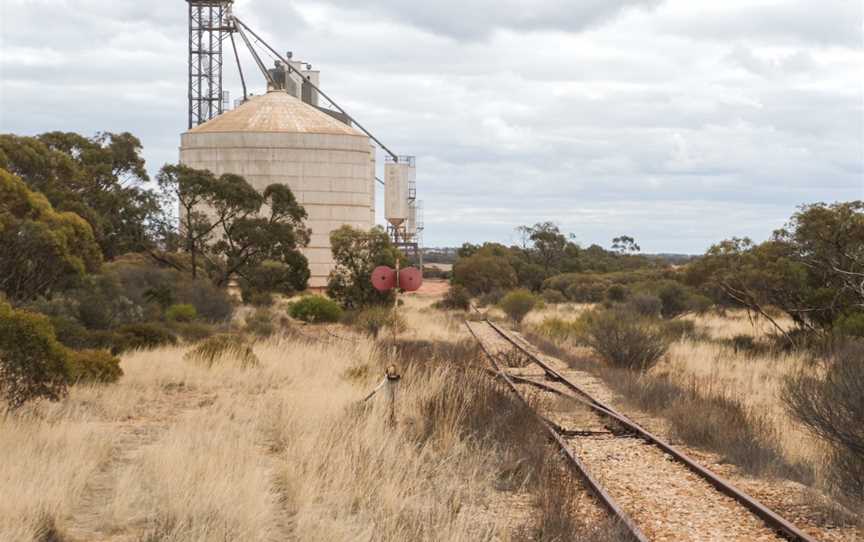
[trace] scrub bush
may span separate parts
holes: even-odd
[[[524,318],[537,304],[537,299],[529,290],[519,289],[510,292],[498,303],[502,310],[517,324],[521,323]]]
[[[319,323],[338,322],[342,314],[342,310],[338,303],[325,297],[316,295],[312,295],[304,297],[290,305],[289,312],[291,317],[305,322],[314,323]]]
[[[447,292],[441,301],[436,304],[440,308],[450,310],[467,310],[470,308],[471,298],[469,292],[465,288],[460,285],[452,285]]]
[[[105,350],[89,349],[69,352],[67,365],[69,373],[69,379],[71,383],[111,383],[116,381],[124,374],[119,365],[120,360]]]
[[[170,330],[160,324],[150,323],[142,323],[140,324],[131,324],[118,328],[117,333],[118,337],[111,352],[115,355],[128,350],[146,349],[150,349],[166,345],[173,345],[177,343],[177,338]]]
[[[42,315],[12,308],[9,304],[0,301],[0,397],[6,404],[10,410],[15,410],[28,401],[39,398],[57,400],[66,394],[66,385],[69,376],[67,364],[68,356],[67,350],[57,341],[52,327],[48,318]]]
[[[176,304],[170,306],[165,312],[165,316],[167,320],[175,322],[191,322],[197,318],[197,310],[192,304]]]
[[[607,310],[597,313],[588,323],[588,343],[610,364],[616,367],[645,372],[658,363],[668,349],[670,341],[659,322],[636,315],[631,312],[622,310]]]
[[[864,404],[864,343],[858,342],[842,346],[827,362],[822,377],[803,371],[787,378],[781,396],[790,414],[810,431],[829,443],[832,449],[831,475],[838,488],[848,495],[864,501]]]

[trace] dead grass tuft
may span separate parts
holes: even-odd
[[[254,352],[252,346],[252,342],[242,335],[229,333],[215,335],[204,340],[184,355],[184,359],[200,362],[209,367],[226,360],[233,360],[238,362],[242,369],[259,366],[260,361]]]

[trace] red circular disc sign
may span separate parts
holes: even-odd
[[[378,290],[383,292],[392,289],[396,284],[396,275],[395,270],[386,266],[378,266],[372,271],[371,279],[373,286]]]
[[[413,267],[410,267],[400,270],[399,277],[399,287],[404,291],[416,291],[422,284],[422,275],[419,269]]]

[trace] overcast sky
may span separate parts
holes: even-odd
[[[552,219],[583,244],[608,244],[619,233],[634,236],[645,251],[701,253],[713,242],[735,235],[763,239],[802,203],[864,199],[864,51],[861,0],[442,0],[416,3],[392,0],[237,0],[234,12],[274,44],[322,70],[322,87],[397,153],[417,155],[419,193],[425,204],[426,246],[458,245],[465,241],[516,241],[515,226]],[[59,129],[89,134],[99,131],[130,131],[142,139],[150,172],[177,158],[180,133],[186,128],[187,12],[182,0],[0,0],[0,79],[0,131],[30,134]],[[239,82],[229,57],[226,61],[226,87],[239,97]],[[248,57],[245,68],[259,92],[264,84]]]

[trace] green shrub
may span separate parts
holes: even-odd
[[[451,286],[441,301],[437,303],[437,307],[448,310],[466,310],[470,309],[471,299],[469,292],[459,284]]]
[[[656,317],[660,315],[662,307],[662,302],[658,297],[651,294],[643,293],[637,293],[628,300],[627,304],[627,308],[639,315],[647,317]]]
[[[613,284],[607,288],[605,295],[606,300],[614,302],[621,302],[625,301],[629,294],[629,292],[626,286],[619,284]]]
[[[573,302],[582,303],[594,303],[601,302],[604,298],[609,284],[606,280],[600,279],[586,275],[583,279],[574,281],[566,288],[565,293],[566,297]]]
[[[246,317],[245,322],[245,330],[250,333],[256,336],[265,338],[273,335],[276,329],[273,320],[273,316],[269,310],[265,308],[259,308],[251,314]]]
[[[405,329],[405,323],[396,311],[389,307],[379,306],[366,309],[357,314],[355,321],[354,326],[366,334],[374,338],[378,337],[381,331],[385,328],[390,328],[394,333],[399,333]]]
[[[697,314],[705,314],[714,306],[714,302],[708,297],[704,295],[695,293],[690,296],[688,303],[691,311]]]
[[[291,317],[306,322],[315,323],[338,322],[342,314],[342,310],[338,303],[325,297],[316,295],[312,295],[303,297],[290,305],[289,312]]]
[[[537,299],[530,291],[522,289],[512,291],[505,295],[499,303],[500,308],[517,324],[521,323],[524,318],[537,304]]]
[[[588,342],[608,363],[617,367],[646,372],[661,359],[668,349],[670,340],[658,322],[635,314],[629,311],[620,310],[605,310],[598,313],[592,318],[588,327]]]
[[[484,307],[498,304],[503,297],[505,293],[501,290],[496,289],[481,295],[478,299],[477,303],[480,307]]]
[[[171,330],[185,341],[192,343],[200,341],[209,337],[215,333],[215,329],[213,325],[201,322],[175,322],[170,325]]]
[[[515,287],[518,283],[518,278],[508,257],[478,253],[468,257],[458,259],[453,267],[452,273],[453,277],[452,282],[463,286],[473,295],[478,296],[498,290],[504,290]]]
[[[165,316],[168,321],[179,322],[191,322],[197,318],[197,310],[192,304],[173,304],[165,312]]]
[[[65,395],[68,378],[67,350],[57,341],[48,317],[27,311],[13,309],[9,304],[0,301],[0,397],[11,410],[17,409],[27,401],[38,398],[56,400]]]
[[[122,352],[133,350],[146,349],[150,349],[167,345],[173,345],[177,343],[177,338],[170,330],[160,324],[152,323],[143,323],[139,324],[132,324],[120,327],[116,330],[117,338],[111,352],[116,355]]]
[[[790,414],[811,432],[826,441],[833,450],[830,474],[839,489],[850,496],[864,501],[864,430],[862,424],[864,417],[864,342],[858,341],[841,346],[827,362],[824,373],[820,376],[803,370],[787,378],[781,396]]]
[[[176,284],[176,298],[179,303],[190,304],[195,307],[198,315],[203,320],[216,323],[228,321],[232,316],[234,308],[231,298],[226,291],[214,285],[207,279],[192,280],[184,278]]]
[[[300,290],[305,289],[308,278],[308,270],[306,266],[298,265],[289,265],[284,262],[272,260],[265,260],[259,265],[247,270],[244,274],[247,282],[243,285],[257,292],[271,292],[289,296]]]
[[[834,328],[836,333],[842,336],[851,337],[864,338],[864,312],[855,312],[841,316],[836,322]]]
[[[547,303],[552,304],[560,304],[566,302],[566,298],[563,293],[557,290],[551,289],[546,289],[541,292],[541,296],[543,300]]]
[[[665,318],[672,318],[690,310],[690,293],[687,287],[679,283],[671,281],[664,281],[657,291],[657,295],[661,301],[661,315]]]
[[[85,348],[89,347],[90,333],[85,327],[76,320],[72,318],[64,316],[52,316],[50,319],[51,324],[54,329],[57,340],[65,346],[72,348]]]
[[[124,374],[119,365],[120,360],[106,350],[88,349],[69,352],[67,364],[71,383],[111,383],[116,381]]]
[[[272,293],[249,289],[243,289],[241,292],[241,297],[243,302],[254,307],[263,308],[271,307],[274,303],[274,299]]]

